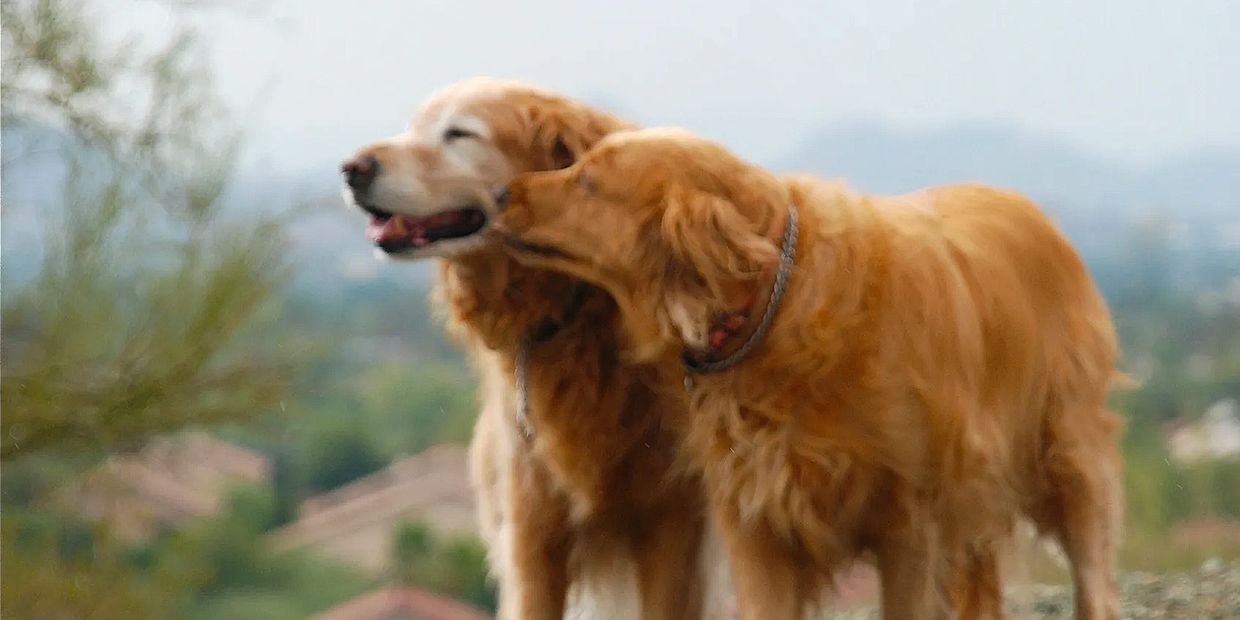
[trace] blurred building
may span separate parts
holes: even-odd
[[[155,439],[137,453],[112,456],[73,485],[64,496],[70,506],[85,518],[92,521],[106,521],[114,534],[123,540],[141,541],[187,520],[213,517],[225,508],[230,488],[240,484],[265,485],[270,481],[271,468],[267,459],[259,453],[216,438],[204,432],[190,432]]]
[[[387,568],[391,554],[392,537],[402,523],[418,521],[445,535],[471,535],[476,533],[474,497],[469,483],[466,448],[454,446],[436,446],[414,456],[396,461],[384,469],[328,492],[307,499],[300,506],[298,520],[269,534],[268,541],[276,550],[307,549],[358,567],[374,575],[381,575]]]
[[[1173,429],[1168,436],[1168,448],[1172,457],[1178,461],[1185,462],[1206,458],[1226,458],[1240,455],[1240,406],[1235,399],[1223,399],[1210,406],[1198,421]]]
[[[490,620],[490,616],[465,604],[416,588],[389,586],[359,596],[312,617],[311,620]]]

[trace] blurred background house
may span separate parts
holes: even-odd
[[[1177,424],[1171,428],[1168,438],[1168,446],[1171,456],[1178,461],[1188,463],[1201,460],[1240,458],[1240,406],[1235,399],[1227,398],[1216,402],[1206,409],[1199,420]]]
[[[267,541],[278,551],[306,549],[355,566],[371,574],[382,577],[392,566],[392,536],[402,524],[420,522],[441,535],[452,536],[475,535],[477,530],[473,493],[466,468],[466,450],[460,446],[435,446],[417,455],[398,460],[378,471],[336,489],[308,498],[300,504],[298,519],[267,534]]]
[[[449,599],[419,589],[390,587],[373,591],[355,598],[314,616],[310,620],[484,620],[490,617],[474,609]]]
[[[190,520],[212,518],[227,508],[228,492],[236,485],[264,486],[270,483],[270,464],[262,454],[215,438],[203,431],[157,438],[136,453],[113,455],[72,485],[65,498],[75,511],[88,520],[106,523],[115,535],[131,544],[147,541],[164,531]]]

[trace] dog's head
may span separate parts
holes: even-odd
[[[710,325],[717,316],[753,300],[756,282],[777,265],[787,193],[776,177],[740,160],[718,145],[679,130],[653,129],[618,133],[604,139],[569,169],[523,175],[513,181],[505,197],[496,232],[510,254],[525,264],[561,271],[607,288],[624,310],[639,343],[670,344],[672,335],[692,347],[705,346]],[[663,347],[646,347],[650,355]]]
[[[629,127],[625,123],[586,106],[518,82],[479,78],[459,82],[433,95],[415,115],[406,132],[362,148],[343,164],[345,201],[367,212],[372,217],[366,233],[372,242],[389,257],[408,259],[458,256],[482,247],[486,242],[483,234],[496,212],[495,193],[519,173],[562,168],[569,165],[592,144],[610,132]]]

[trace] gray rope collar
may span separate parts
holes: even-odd
[[[533,438],[533,428],[529,418],[528,367],[530,353],[532,346],[548,341],[557,334],[570,322],[575,319],[577,314],[585,303],[588,286],[583,282],[578,282],[573,287],[564,308],[561,320],[548,319],[528,331],[519,341],[515,363],[515,385],[518,397],[517,425],[527,441]]]
[[[723,359],[705,361],[694,359],[687,354],[681,357],[686,371],[685,385],[686,389],[693,389],[692,375],[716,373],[728,370],[742,362],[761,342],[769,330],[785,293],[795,260],[799,227],[797,209],[791,204],[788,204],[788,216],[782,240],[780,257],[770,297],[757,327],[737,350]]]
[[[515,376],[515,385],[518,397],[517,424],[523,436],[527,441],[533,439],[533,429],[529,419],[528,372],[528,360],[533,338],[528,333],[519,341],[516,359]]]

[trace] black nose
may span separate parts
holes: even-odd
[[[342,166],[341,170],[344,175],[346,184],[355,191],[364,191],[369,188],[379,171],[379,162],[372,156],[367,155],[357,157],[345,162]]]
[[[498,192],[495,196],[495,200],[498,206],[501,210],[506,207],[510,194],[509,189],[505,187]]]

